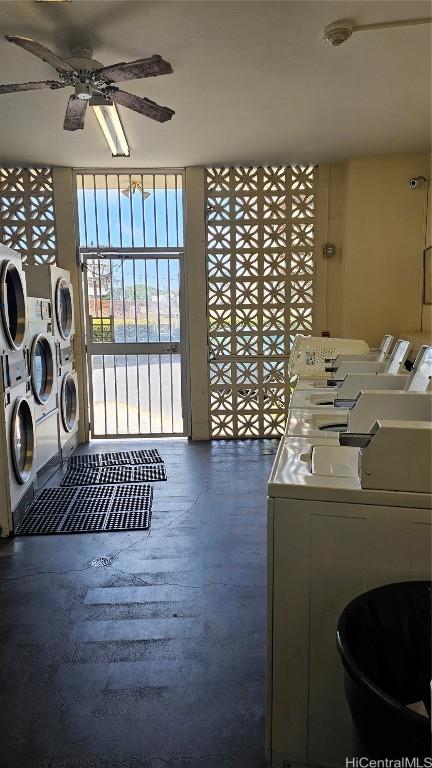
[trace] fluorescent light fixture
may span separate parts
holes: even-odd
[[[123,156],[128,157],[130,154],[128,143],[120,119],[116,106],[114,104],[110,105],[94,106],[93,109],[106,140],[111,150],[113,156]]]

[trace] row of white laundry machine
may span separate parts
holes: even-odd
[[[412,361],[409,342],[399,338],[389,355],[391,337],[385,337],[379,350],[369,350],[365,342],[309,338],[297,339],[290,365],[302,373],[293,387],[285,434],[280,443],[268,485],[268,670],[267,757],[274,768],[293,766],[345,766],[346,758],[352,758],[351,721],[344,694],[343,673],[337,654],[336,631],[339,615],[351,599],[371,588],[392,582],[430,578],[431,558],[432,443],[432,346],[423,346]]]
[[[0,520],[1,536],[8,536],[20,521],[35,492],[47,477],[76,446],[78,426],[78,387],[73,348],[75,330],[72,289],[69,272],[52,265],[27,266],[22,264],[21,256],[13,250],[0,244],[0,471],[1,475]]]

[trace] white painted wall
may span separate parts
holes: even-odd
[[[328,205],[326,238],[337,245],[337,255],[327,263],[327,277],[324,300],[322,296],[322,286],[317,285],[318,299],[325,302],[327,325],[332,334],[366,339],[370,345],[375,345],[387,331],[397,335],[403,330],[420,332],[422,325],[422,276],[425,235],[427,186],[423,184],[416,190],[409,190],[408,181],[412,176],[430,176],[430,155],[416,153],[351,159],[342,165],[328,166]],[[324,232],[318,231],[317,260],[321,259],[321,248]]]

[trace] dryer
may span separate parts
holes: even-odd
[[[26,350],[27,336],[26,282],[20,255],[15,251],[0,244],[0,353],[1,363],[0,390],[2,394],[7,390],[24,381],[27,374],[27,354]]]
[[[70,362],[73,358],[73,340],[75,332],[75,324],[73,302],[73,290],[69,272],[54,265],[26,266],[26,275],[28,292],[33,296],[42,297],[51,301],[53,318],[53,331],[57,346],[61,351],[59,362]]]
[[[28,297],[29,366],[31,383],[34,402],[37,456],[35,469],[36,473],[36,486],[40,487],[58,467],[60,463],[58,416],[58,374],[57,355],[53,327],[52,307],[51,299]]]

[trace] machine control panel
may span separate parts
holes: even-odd
[[[26,350],[23,350],[22,356],[12,361],[7,353],[3,354],[1,360],[1,371],[3,386],[4,390],[10,389],[28,380],[29,376],[29,370]]]
[[[7,355],[3,354],[1,357],[0,363],[1,371],[1,378],[3,387],[3,391],[4,391],[10,387],[9,383],[7,363]]]
[[[51,321],[52,316],[51,305],[51,301],[48,299],[39,298],[34,301],[33,306],[33,314],[35,320],[42,320]]]
[[[64,365],[66,363],[73,361],[74,357],[73,351],[73,347],[71,346],[67,346],[69,347],[60,348],[60,365]]]

